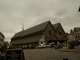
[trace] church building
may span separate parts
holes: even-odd
[[[20,45],[26,45],[24,44],[29,45],[30,44],[35,45],[39,45],[43,43],[48,44],[52,42],[53,42],[57,43],[58,41],[62,43],[67,42],[67,38],[64,30],[60,23],[53,24],[49,21],[47,21],[42,23],[38,25],[37,25],[25,30],[18,32],[11,38],[11,42],[9,42],[13,45],[17,45],[15,46]]]

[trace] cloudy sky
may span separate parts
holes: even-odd
[[[66,33],[67,31],[69,34],[70,29],[73,29],[75,27],[80,27],[80,12],[78,12],[78,11],[80,4],[80,0],[0,0],[0,30],[5,36],[5,41],[10,41],[13,35],[17,32],[21,31],[22,29],[22,22],[23,20],[24,28],[25,29],[27,29],[31,27],[44,22],[50,20],[52,24],[54,24],[60,22],[63,27]]]

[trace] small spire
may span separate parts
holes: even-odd
[[[24,30],[24,26],[23,21],[22,19],[22,32]]]

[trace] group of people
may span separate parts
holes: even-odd
[[[54,48],[58,49],[62,48],[62,44],[59,42],[57,42],[57,46]]]
[[[55,49],[59,49],[63,47],[65,44],[66,43],[61,43],[58,41],[56,45],[53,41],[51,44],[51,48],[55,47]]]

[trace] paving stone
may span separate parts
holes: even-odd
[[[33,49],[29,50],[29,49],[24,50],[25,60],[63,60],[63,58],[68,58],[70,60],[78,60],[79,56],[80,58],[80,53],[68,52],[62,52],[57,50],[53,48],[51,49],[52,48],[48,48],[44,49]]]

